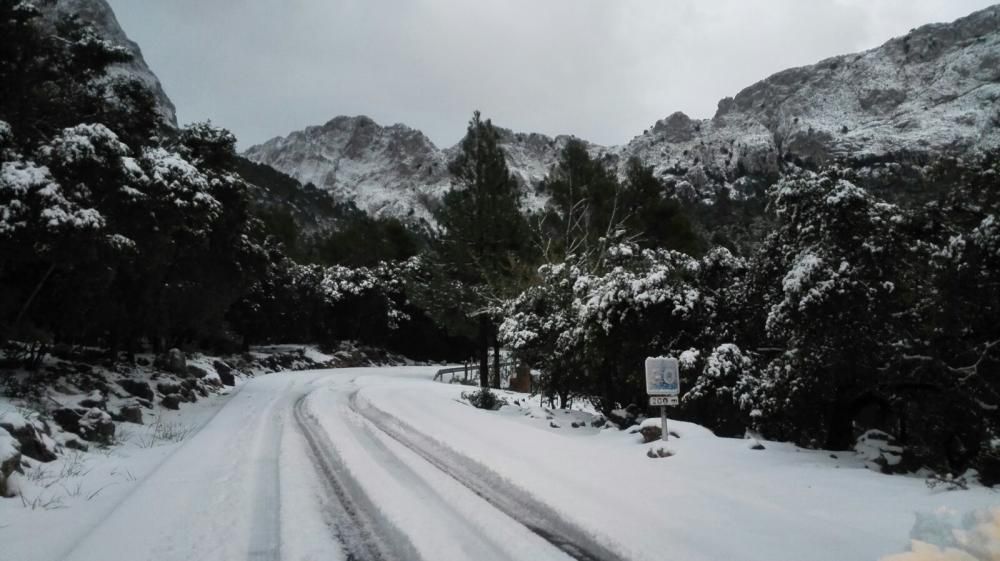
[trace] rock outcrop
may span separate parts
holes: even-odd
[[[112,9],[106,0],[56,0],[52,2],[36,2],[36,5],[48,19],[53,20],[66,16],[77,16],[82,23],[92,26],[101,37],[127,49],[134,56],[131,61],[113,66],[110,70],[111,75],[127,75],[136,78],[146,85],[156,99],[157,109],[168,125],[176,128],[177,124],[175,107],[165,92],[158,78],[148,66],[138,45],[130,39],[120,25]]]

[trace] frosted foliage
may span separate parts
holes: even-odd
[[[324,302],[332,307],[355,298],[370,295],[380,298],[384,303],[390,328],[394,328],[409,317],[400,307],[397,301],[403,292],[405,278],[417,270],[421,265],[419,258],[415,257],[405,261],[396,263],[381,263],[373,268],[365,267],[353,268],[341,266],[323,267],[316,265],[308,265],[290,264],[292,284],[301,287],[316,286]]]
[[[682,253],[668,250],[640,250],[633,244],[618,244],[608,249],[609,256],[627,259],[602,275],[582,275],[576,279],[574,286],[575,297],[573,306],[581,322],[602,327],[605,332],[609,331],[628,314],[655,306],[665,306],[671,315],[682,317],[690,315],[699,301],[701,294],[691,281],[690,276],[700,268],[698,261]]]
[[[222,205],[208,191],[211,184],[209,178],[179,154],[160,148],[149,148],[144,151],[141,160],[152,185],[165,190],[165,194],[175,206],[182,209],[190,207],[198,208],[208,211],[212,217],[222,214]]]
[[[784,180],[775,186],[771,192],[773,209],[786,224],[766,241],[782,261],[791,255],[788,261],[773,264],[780,270],[785,270],[780,293],[768,311],[765,327],[769,336],[779,338],[790,337],[804,325],[844,315],[868,306],[865,302],[879,302],[895,290],[894,271],[883,266],[887,261],[898,257],[900,251],[913,251],[901,243],[901,226],[908,218],[896,206],[876,200],[867,192],[848,181],[836,177],[839,172],[835,170],[821,175],[809,174]],[[855,321],[865,316],[860,312]]]
[[[701,372],[695,383],[684,396],[684,402],[691,402],[702,399],[725,400],[737,405],[741,410],[750,411],[753,407],[752,391],[758,381],[753,375],[753,363],[749,356],[745,355],[738,346],[731,344],[722,344],[714,349],[705,359]],[[683,356],[691,351],[686,351],[682,356],[682,360],[689,357]]]
[[[1000,255],[1000,222],[995,215],[987,215],[981,222],[969,235],[969,239],[983,250],[986,254]]]
[[[695,368],[700,354],[699,350],[691,348],[682,352],[679,357],[679,364],[682,369],[687,370]]]
[[[618,336],[636,337],[625,332],[623,326],[635,326],[670,318],[680,322],[694,322],[699,318],[712,316],[718,304],[718,293],[703,291],[701,276],[707,274],[723,276],[729,271],[745,265],[726,250],[714,250],[700,260],[676,251],[644,249],[629,241],[609,244],[600,267],[596,267],[584,260],[570,256],[565,263],[547,264],[539,269],[540,282],[506,304],[499,334],[505,344],[516,350],[541,353],[540,360],[572,363],[580,360],[582,351],[590,342]],[[685,368],[693,366],[698,358],[698,350],[692,349],[683,356]]]
[[[12,161],[3,163],[0,167],[0,235],[11,235],[24,228],[39,228],[52,231],[68,228],[80,230],[94,230],[104,227],[104,218],[96,209],[84,208],[67,198],[61,186],[54,180],[49,169],[30,161]]]
[[[117,135],[102,124],[81,124],[64,130],[52,140],[50,144],[43,149],[46,159],[58,161],[62,165],[77,165],[83,163],[89,163],[97,165],[106,165],[128,154],[128,147],[118,139]]]

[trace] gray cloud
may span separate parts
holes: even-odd
[[[175,103],[181,122],[209,119],[236,132],[242,148],[341,115],[366,114],[385,124],[402,122],[424,131],[440,146],[456,143],[472,110],[478,108],[500,125],[524,131],[574,134],[602,144],[622,144],[658,119],[678,110],[699,117],[711,116],[718,100],[784,68],[812,63],[830,56],[871,48],[924,23],[949,21],[992,4],[992,0],[270,0],[109,0],[126,32],[141,45],[148,62]]]

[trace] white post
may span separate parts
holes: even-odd
[[[663,441],[668,441],[668,432],[667,421],[666,406],[661,406],[661,412],[662,436],[661,437]]]

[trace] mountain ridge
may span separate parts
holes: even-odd
[[[866,51],[829,57],[818,62],[777,72],[720,101],[712,118],[694,119],[676,111],[624,144],[611,147],[588,143],[591,153],[621,170],[628,159],[637,157],[678,193],[710,200],[723,190],[735,197],[748,196],[745,177],[779,175],[788,163],[809,167],[837,161],[858,165],[887,158],[915,160],[1000,146],[1000,5],[995,5],[948,23],[927,24]],[[246,157],[355,202],[370,214],[430,218],[435,202],[451,185],[445,169],[458,146],[439,148],[420,131],[402,123],[383,127],[367,116],[339,117],[320,127],[311,127],[247,148]],[[533,189],[557,160],[559,149],[573,136],[515,132],[501,128],[501,139],[512,172],[525,186],[527,208],[544,205],[544,196]],[[353,135],[351,123],[363,123],[364,135]],[[351,153],[345,152],[344,136],[351,137]]]

